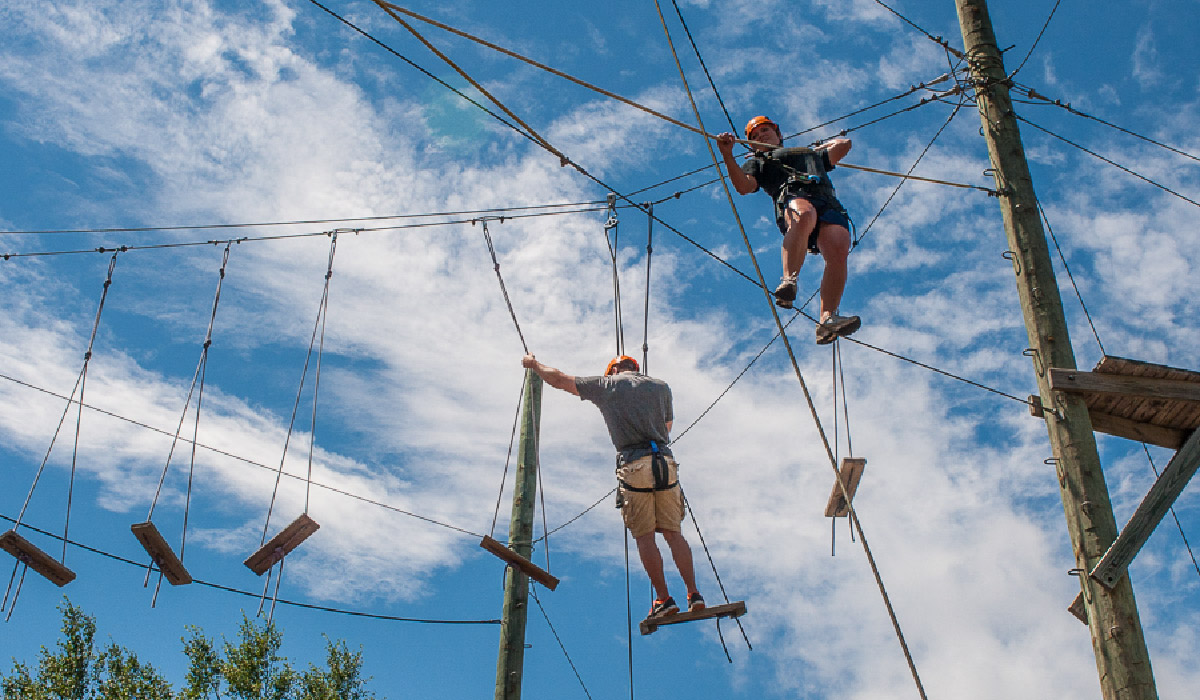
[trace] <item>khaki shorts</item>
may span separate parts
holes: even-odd
[[[670,489],[650,492],[632,491],[623,487],[619,488],[623,499],[622,515],[625,524],[634,538],[656,531],[679,531],[683,516],[683,499],[681,490],[677,484]],[[654,484],[651,455],[623,465],[617,469],[617,477],[622,482],[636,488],[652,488]],[[675,483],[677,479],[677,463],[670,457],[664,457],[668,466],[667,483]]]

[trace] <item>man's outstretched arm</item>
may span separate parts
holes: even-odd
[[[523,367],[534,370],[546,383],[553,387],[579,397],[579,392],[576,386],[575,377],[539,362],[530,354],[523,357],[522,362]]]

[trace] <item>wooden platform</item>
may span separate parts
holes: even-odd
[[[481,547],[517,568],[534,580],[540,583],[551,591],[555,590],[560,580],[526,558],[489,536],[484,536],[480,544]]]
[[[712,619],[725,617],[736,618],[745,614],[747,610],[744,600],[721,605],[707,607],[703,610],[695,612],[682,612],[666,617],[651,620],[647,619],[640,622],[639,628],[642,635],[652,634],[660,626],[677,624],[707,619]]]
[[[849,458],[843,458],[839,472],[841,481],[845,484],[846,492],[852,501],[866,464],[866,458]],[[849,513],[848,502],[837,482],[835,482],[825,509],[825,517],[846,517]]]
[[[175,586],[190,584],[193,580],[190,574],[151,521],[131,525],[131,531],[141,544],[154,563],[164,575],[170,584]]]
[[[0,548],[7,552],[26,565],[56,585],[62,587],[74,580],[77,576],[74,572],[19,535],[15,530],[9,530],[0,536]]]
[[[1086,403],[1095,431],[1178,450],[1192,432],[1200,427],[1200,372],[1182,369],[1106,355],[1091,372],[1056,368],[1049,369],[1050,389],[1080,394]]]
[[[320,526],[306,514],[301,514],[294,521],[257,551],[245,560],[244,564],[258,575],[262,575],[276,563],[281,560],[310,536],[318,530]]]

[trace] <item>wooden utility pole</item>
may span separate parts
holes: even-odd
[[[508,548],[527,559],[531,556],[535,498],[536,494],[542,380],[533,370],[526,370],[517,466],[509,531]],[[496,681],[495,700],[519,700],[521,693],[529,585],[529,575],[510,565],[506,570],[501,632]]]
[[[1074,552],[1104,700],[1144,700],[1158,697],[1131,584],[1127,576],[1110,591],[1087,576],[1115,539],[1118,532],[1097,451],[1094,433],[1084,401],[1076,395],[1050,390],[1048,368],[1076,368],[1057,285],[1010,96],[1009,85],[985,0],[955,0],[984,134],[999,188],[1003,219],[1042,400],[1067,523]]]

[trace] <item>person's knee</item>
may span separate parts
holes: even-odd
[[[818,239],[818,247],[826,261],[845,261],[848,256],[851,241],[848,230],[840,226],[826,225],[821,228]]]

